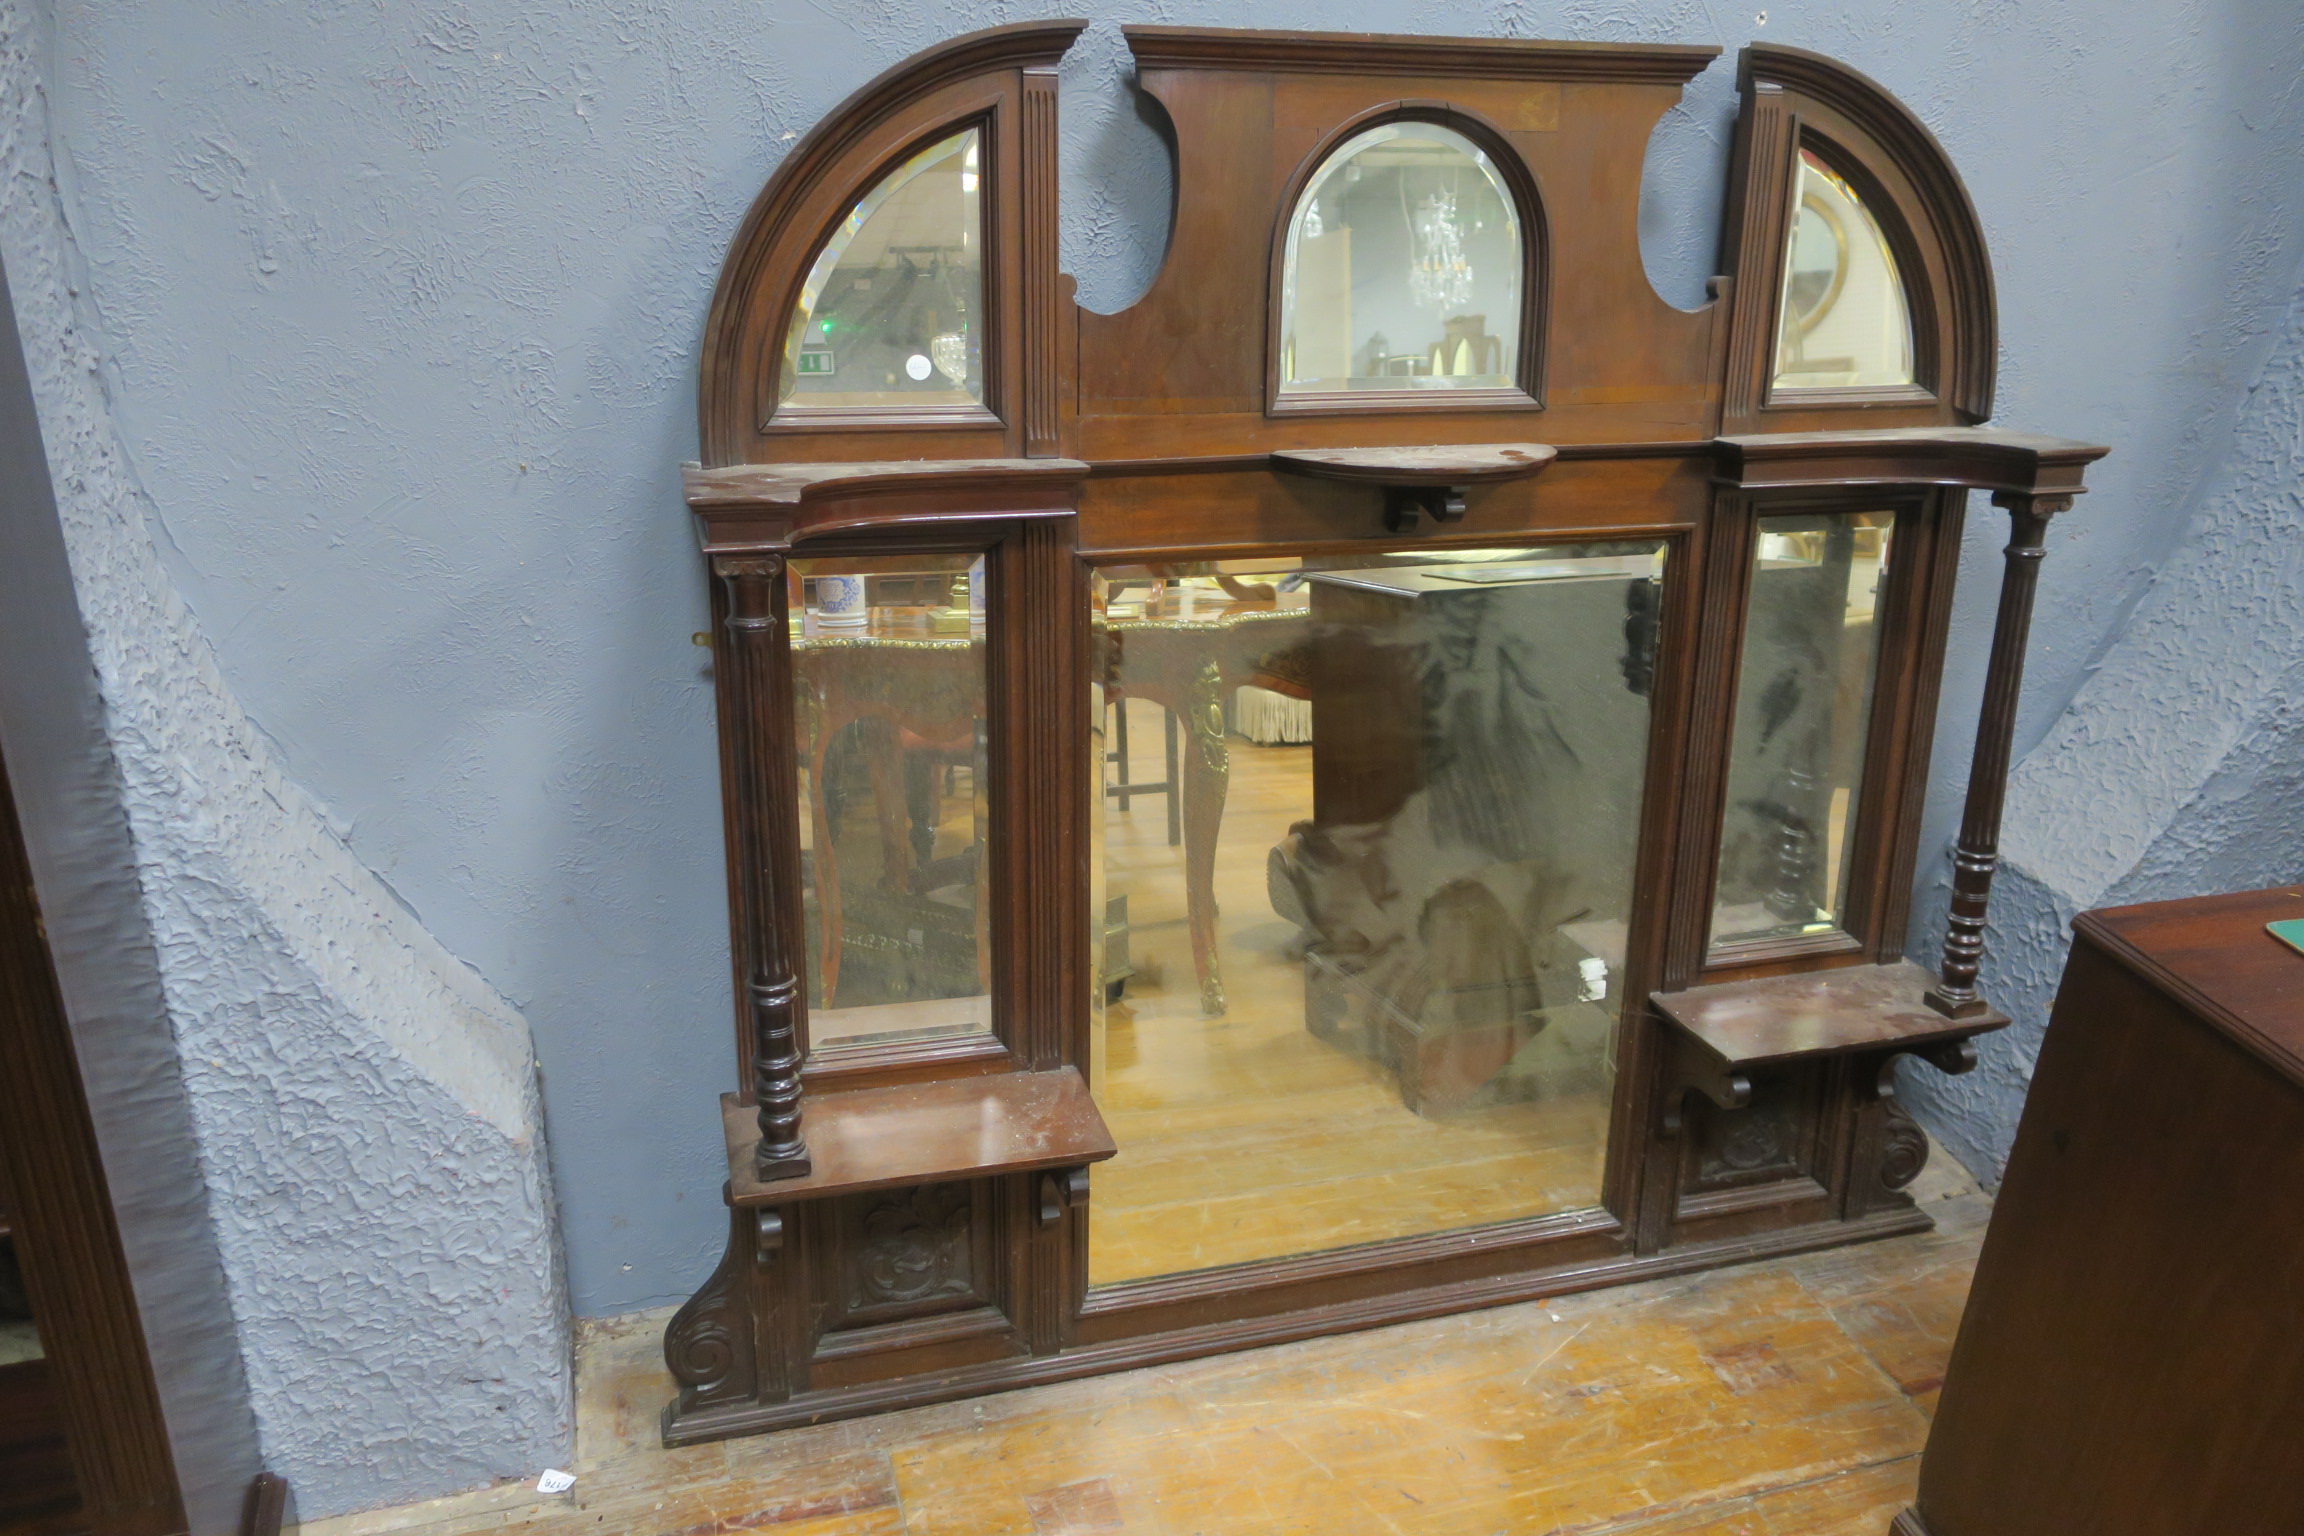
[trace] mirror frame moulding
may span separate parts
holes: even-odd
[[[1891,962],[1901,957],[1913,859],[1902,851],[1926,791],[1924,768],[1932,742],[1934,691],[1925,687],[1941,652],[1942,630],[1924,628],[1942,604],[1940,564],[1947,540],[1956,561],[1962,517],[1955,493],[1905,486],[1870,493],[1755,491],[1724,494],[1715,514],[1718,533],[1732,522],[1740,537],[1716,537],[1722,564],[1710,574],[1722,582],[1730,556],[1740,561],[1733,653],[1724,663],[1722,709],[1732,754],[1744,648],[1749,640],[1756,541],[1769,518],[1892,512],[1891,551],[1876,618],[1872,696],[1864,715],[1865,744],[1849,828],[1850,876],[1839,925],[1817,934],[1714,943],[1709,928],[1718,883],[1718,834],[1725,828],[1729,761],[1717,763],[1711,818],[1716,843],[1703,876],[1708,921],[1695,985],[1804,969]],[[1912,716],[1924,705],[1927,719]]]
[[[1997,356],[1996,298],[1987,249],[1971,199],[1943,147],[1923,122],[1877,83],[1834,59],[1801,49],[1755,44],[1739,60],[1740,109],[1730,171],[1721,263],[1735,282],[1722,414],[1724,434],[1981,423],[1991,415]],[[1897,259],[1913,330],[1914,386],[1808,390],[1774,388],[1776,331],[1795,177],[1803,147],[1813,150],[1861,196]]]
[[[1770,410],[1901,404],[1934,408],[1940,401],[1941,332],[1931,290],[1908,275],[1925,271],[1923,252],[1894,198],[1862,162],[1829,136],[1804,122],[1798,124],[1786,161],[1785,228],[1779,239],[1767,317],[1770,328],[1762,385],[1762,409]],[[1909,332],[1911,383],[1903,385],[1785,386],[1777,383],[1784,282],[1804,153],[1811,153],[1848,186],[1877,229],[1894,265]]]
[[[983,315],[981,321],[982,399],[972,404],[915,405],[896,400],[874,405],[817,406],[782,398],[785,348],[780,342],[763,374],[760,434],[778,436],[872,428],[1004,426],[1004,417],[995,409],[1005,374],[998,344],[1006,316],[1002,281],[1006,265],[1000,237],[999,198],[1003,190],[998,149],[984,152],[999,142],[999,107],[929,128],[889,156],[846,207],[852,208],[874,193],[914,157],[947,140],[974,130],[978,136],[979,162],[978,234],[982,242],[980,282]],[[843,214],[818,232],[796,272],[786,308],[786,335],[798,310],[800,292],[847,215]]]
[[[700,459],[708,469],[762,461],[1004,457],[1055,452],[1063,348],[1057,332],[1071,328],[1065,285],[1056,280],[1056,65],[1088,23],[1062,19],[1014,24],[965,35],[912,56],[859,88],[803,135],[769,177],[730,243],[704,324],[698,407]],[[894,406],[795,418],[778,409],[784,338],[807,271],[847,211],[909,154],[974,123],[983,131],[984,414],[966,408]]]
[[[1292,172],[1279,191],[1267,280],[1265,338],[1265,414],[1268,419],[1374,414],[1413,414],[1440,411],[1541,411],[1544,407],[1544,354],[1550,310],[1551,242],[1547,209],[1535,174],[1501,129],[1480,114],[1442,99],[1411,98],[1380,104],[1351,115],[1325,134]],[[1283,346],[1283,299],[1289,235],[1306,189],[1343,147],[1360,134],[1390,123],[1421,123],[1455,132],[1487,156],[1507,187],[1520,228],[1522,278],[1512,387],[1451,390],[1308,391],[1285,395],[1280,375]]]

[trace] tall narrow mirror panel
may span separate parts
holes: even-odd
[[[1914,382],[1912,335],[1909,308],[1895,258],[1875,217],[1855,190],[1811,150],[1803,147],[1799,157],[1781,290],[1774,388],[1791,389],[1908,386]]]
[[[1877,664],[1877,610],[1889,562],[1893,512],[1762,517],[1754,544],[1749,607],[1738,679],[1736,713],[1712,932],[1713,949],[1833,934],[1845,924],[1861,783]]]
[[[788,567],[796,742],[800,760],[802,900],[807,932],[808,1031],[813,1051],[983,1033],[991,1027],[988,971],[986,682],[980,563],[963,554],[791,561]]]
[[[966,406],[983,401],[982,341],[984,298],[979,131],[972,127],[939,141],[905,161],[869,191],[841,222],[807,274],[786,335],[781,399],[787,408]]]
[[[1351,137],[1314,173],[1288,225],[1283,266],[1280,339],[1280,391],[1283,395],[1370,389],[1505,388],[1516,382],[1522,297],[1522,237],[1510,193],[1487,154],[1459,133],[1433,124],[1402,120]]]
[[[1099,1284],[1323,1250],[1590,1206],[1598,1203],[1647,736],[1662,545],[1641,543],[1102,567],[1092,581],[1098,656],[1101,956],[1093,1060],[1095,1094],[1123,1151],[1098,1177],[1089,1278]]]

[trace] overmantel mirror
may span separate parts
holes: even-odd
[[[1905,1193],[1927,1145],[1892,1093],[1898,1060],[1964,1071],[1974,1036],[2002,1025],[1976,982],[2026,620],[2045,529],[2103,449],[1990,428],[1991,275],[1959,180],[1928,133],[1872,81],[1798,50],[1748,49],[1722,277],[1700,311],[1661,302],[1639,260],[1636,203],[1648,135],[1713,49],[1130,28],[1139,81],[1173,121],[1178,190],[1167,260],[1144,297],[1117,315],[1078,310],[1056,265],[1055,67],[1082,24],[1056,21],[960,37],[869,83],[792,150],[736,238],[706,328],[699,463],[686,478],[710,573],[727,831],[737,1086],[722,1100],[730,1235],[722,1266],[668,1328],[668,1441],[694,1441],[1916,1229],[1928,1222]],[[1968,491],[2008,511],[2012,537],[1945,938],[1905,958],[1917,827]]]

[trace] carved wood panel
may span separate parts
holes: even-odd
[[[833,1329],[866,1325],[987,1303],[981,1250],[990,1235],[974,1184],[955,1182],[876,1192],[839,1201],[833,1222],[839,1269],[831,1316]]]
[[[1700,1193],[1770,1183],[1816,1174],[1819,1121],[1815,1071],[1755,1079],[1751,1103],[1740,1110],[1722,1110],[1699,1095],[1689,1096],[1689,1164],[1682,1182],[1683,1193]]]

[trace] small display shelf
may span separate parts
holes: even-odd
[[[1859,965],[1722,983],[1652,996],[1652,1002],[1680,1039],[1689,1068],[1687,1086],[1700,1089],[1725,1109],[1750,1102],[1750,1073],[1823,1057],[1869,1055],[1884,1062],[1897,1054],[1914,1054],[1949,1073],[1964,1073],[1974,1065],[1973,1037],[2005,1027],[2009,1016],[1989,1008],[1954,1020],[1931,1007],[1925,998],[1938,979],[1922,966],[1906,961],[1883,965]]]
[[[761,1182],[755,1154],[761,1136],[755,1112],[734,1094],[722,1095],[732,1206],[773,1205],[960,1179],[1084,1167],[1114,1156],[1117,1147],[1077,1070],[1006,1072],[809,1096],[804,1127],[813,1165],[807,1176]]]
[[[1467,487],[1521,479],[1542,472],[1557,456],[1557,449],[1542,443],[1493,443],[1365,448],[1282,450],[1269,455],[1275,470],[1309,477],[1374,485],[1385,489],[1387,526],[1397,533],[1413,526],[1420,514],[1445,524],[1462,518]]]

